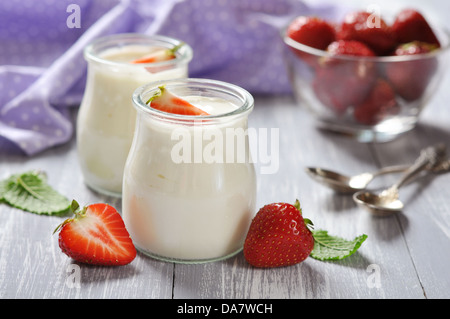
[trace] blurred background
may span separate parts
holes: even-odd
[[[190,65],[190,76],[210,78],[230,82],[241,86],[254,94],[291,94],[292,92],[282,57],[283,44],[279,32],[280,28],[297,15],[318,15],[339,21],[340,17],[352,8],[379,7],[383,16],[398,11],[406,6],[419,8],[430,21],[450,26],[450,1],[392,0],[347,0],[343,1],[307,0],[103,0],[11,0],[0,2],[0,149],[22,152],[27,155],[32,155],[53,146],[67,142],[73,135],[73,120],[70,110],[79,106],[84,91],[86,66],[83,56],[83,48],[95,38],[113,33],[136,32],[151,34],[160,34],[178,38],[190,44],[194,51],[194,58]],[[46,129],[37,132],[37,127]]]

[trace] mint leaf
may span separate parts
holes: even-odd
[[[354,253],[361,245],[366,239],[367,235],[363,234],[350,241],[339,237],[328,235],[328,232],[324,230],[314,230],[312,231],[315,242],[313,249],[310,255],[312,258],[324,261],[327,260],[339,260],[348,257]]]
[[[14,175],[0,182],[0,200],[14,207],[33,213],[51,215],[62,213],[68,210],[70,205],[70,201],[47,184],[45,175],[39,172],[32,171]]]

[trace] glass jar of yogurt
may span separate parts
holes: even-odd
[[[137,110],[137,122],[133,143],[125,166],[122,202],[122,217],[136,247],[146,254],[158,259],[183,263],[200,263],[228,258],[241,250],[250,224],[255,212],[256,190],[256,175],[249,148],[248,117],[254,106],[253,97],[244,89],[224,82],[202,79],[181,79],[147,84],[137,89],[133,96],[134,105]],[[146,102],[161,86],[209,114],[197,116],[171,114],[150,107]]]
[[[125,163],[133,137],[136,113],[135,109],[132,104],[132,93],[140,86],[149,82],[167,79],[188,77],[188,64],[192,58],[192,50],[190,46],[172,38],[161,36],[147,36],[139,34],[118,34],[98,39],[85,48],[84,55],[88,63],[88,71],[86,87],[77,120],[77,142],[78,156],[85,183],[92,189],[105,194],[120,197],[122,192],[123,172]],[[150,63],[131,63],[136,59],[162,49],[171,49],[180,46],[174,59]]]

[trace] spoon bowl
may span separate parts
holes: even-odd
[[[398,198],[394,198],[387,196],[383,196],[380,194],[376,194],[369,192],[365,191],[361,191],[354,194],[353,199],[359,206],[369,210],[373,214],[377,216],[388,216],[392,214],[400,211],[404,209],[404,205]]]
[[[427,148],[421,151],[420,155],[416,160],[413,165],[410,166],[402,176],[399,181],[389,188],[378,194],[376,194],[366,191],[359,191],[353,195],[353,199],[359,206],[364,208],[373,214],[379,216],[388,216],[394,214],[403,210],[404,205],[399,198],[399,190],[408,180],[422,171],[429,170],[439,164],[445,154],[445,147],[441,143],[436,146]]]
[[[372,173],[364,173],[353,176],[348,176],[326,169],[315,167],[307,167],[305,170],[311,178],[339,193],[346,194],[351,194],[365,189],[370,182],[377,176],[390,173],[397,173],[405,171],[410,166],[402,165],[392,166],[383,168],[376,172]]]

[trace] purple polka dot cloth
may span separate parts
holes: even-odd
[[[84,92],[87,66],[83,56],[84,47],[97,38],[112,34],[133,32],[171,36],[186,42],[194,49],[194,57],[189,66],[189,76],[216,79],[236,84],[255,94],[278,94],[291,92],[282,57],[283,44],[280,37],[280,29],[299,14],[333,17],[338,9],[331,6],[312,7],[299,0],[108,0],[101,1],[87,0],[9,0],[0,2],[0,152],[18,152],[30,156],[57,145],[64,144],[73,137],[74,125],[70,110],[79,106]]]

